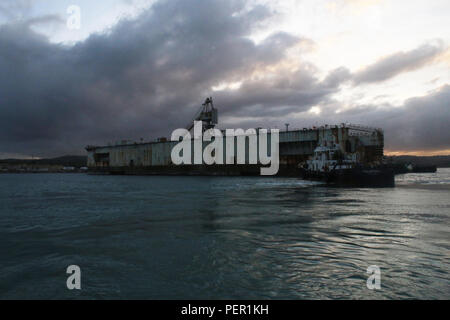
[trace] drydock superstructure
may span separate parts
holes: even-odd
[[[248,164],[249,144],[250,135],[246,135],[245,150],[246,164],[238,164],[235,158],[236,151],[231,155],[227,154],[225,146],[223,152],[224,164],[206,165],[207,164],[177,165],[172,163],[171,154],[173,147],[180,141],[170,141],[165,138],[150,142],[131,142],[127,141],[103,146],[90,146],[86,147],[88,155],[88,165],[90,172],[110,174],[171,175],[260,175],[260,164]],[[318,149],[332,146],[337,162],[342,155],[360,165],[371,167],[380,165],[383,158],[384,136],[381,129],[343,123],[338,125],[326,125],[318,127],[279,131],[279,159],[280,167],[277,175],[286,176],[298,176],[305,164],[317,157]],[[212,98],[208,98],[199,112],[194,119],[203,123],[203,130],[214,128],[218,121],[218,113],[212,102]],[[256,129],[254,134],[258,141],[260,129]],[[210,142],[202,141],[203,150]],[[192,129],[191,124],[186,129]],[[193,145],[196,138],[192,138]],[[321,158],[316,161],[326,160]],[[234,139],[237,143],[237,135]],[[326,157],[323,153],[320,157]],[[269,145],[270,139],[267,139]]]

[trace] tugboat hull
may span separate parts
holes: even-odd
[[[322,181],[331,186],[342,187],[372,187],[376,188],[391,187],[395,187],[395,176],[393,168],[353,168],[351,169],[345,169],[335,170],[328,172],[322,172],[303,170],[301,176],[304,179],[311,180]]]

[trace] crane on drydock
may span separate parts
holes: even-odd
[[[185,127],[189,132],[194,126],[194,121],[202,121],[203,127],[202,126],[203,131],[214,128],[218,123],[218,110],[214,106],[212,97],[208,97],[202,105],[191,122]]]

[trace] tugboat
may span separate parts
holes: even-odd
[[[299,164],[300,174],[303,179],[310,180],[322,181],[331,186],[344,187],[395,187],[395,176],[393,168],[383,163],[361,164],[358,158],[358,153],[347,153],[343,152],[338,144],[333,144],[327,145],[327,141],[323,144],[315,148],[313,156],[304,163]]]

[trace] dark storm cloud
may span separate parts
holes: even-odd
[[[405,52],[398,52],[385,57],[357,72],[353,75],[353,79],[356,84],[380,82],[390,79],[402,73],[416,70],[431,62],[440,54],[444,52],[444,47],[440,41],[433,43],[425,44],[413,50]]]
[[[0,135],[1,153],[15,153],[53,155],[69,152],[81,153],[84,145],[90,143],[102,143],[123,138],[156,137],[163,134],[168,135],[174,128],[186,125],[204,98],[211,93],[211,85],[238,77],[260,67],[276,63],[284,58],[286,49],[302,40],[286,33],[275,33],[257,45],[247,38],[254,28],[271,16],[271,12],[261,5],[248,9],[243,1],[220,1],[176,0],[159,2],[134,20],[121,22],[107,34],[97,34],[72,47],[49,43],[48,39],[32,31],[27,23],[11,23],[0,27],[0,72],[9,76],[0,79]]]
[[[49,14],[51,15],[46,15],[28,19],[24,21],[24,25],[32,26],[36,26],[48,24],[53,23],[59,24],[63,24],[66,22],[60,17],[61,16]]]
[[[295,113],[306,111],[316,104],[326,101],[330,95],[337,92],[341,83],[350,76],[346,70],[340,68],[333,71],[322,81],[318,80],[315,75],[315,68],[305,62],[298,70],[292,71],[282,69],[277,72],[277,74],[272,77],[255,80],[250,80],[243,83],[239,90],[222,92],[215,94],[224,107],[224,115],[249,117],[276,117],[282,115],[288,118],[291,113]]]
[[[332,116],[332,118],[326,114],[334,114],[333,107],[323,110],[322,119],[329,123],[344,122],[360,123],[372,126],[383,128],[385,132],[385,147],[390,150],[399,150],[403,151],[414,150],[446,150],[450,149],[450,130],[448,130],[448,125],[450,118],[450,85],[445,85],[437,90],[432,92],[425,96],[413,98],[406,100],[402,106],[383,105],[379,106],[371,105],[359,106]]]
[[[245,1],[215,0],[169,0],[159,2],[135,19],[122,21],[107,33],[93,35],[86,40],[70,47],[51,43],[45,37],[34,32],[30,27],[33,21],[16,22],[0,26],[0,102],[0,154],[11,153],[29,155],[50,156],[68,153],[82,154],[85,144],[98,144],[125,139],[153,138],[170,135],[173,129],[186,126],[206,96],[213,95],[226,126],[239,127],[275,125],[281,126],[291,118],[291,114],[309,110],[312,106],[333,103],[332,95],[340,91],[340,86],[354,76],[345,68],[334,69],[321,81],[315,66],[304,62],[291,68],[284,64],[287,50],[307,40],[282,32],[275,33],[256,44],[248,36],[273,14],[264,6],[247,7]],[[419,118],[411,114],[410,109],[423,115],[425,121],[433,121],[420,107],[421,100],[411,102],[391,114],[373,111],[374,107],[362,109],[359,118],[354,114],[350,114],[354,122],[371,117],[383,119],[383,114],[388,114],[392,128],[410,126],[404,119],[414,117],[416,124]],[[237,81],[244,81],[239,89],[213,92],[210,87]],[[433,112],[442,114],[449,111],[439,104],[449,97],[442,94],[436,95]],[[412,136],[408,143],[398,139],[391,143],[393,147],[421,145],[421,140]],[[433,139],[439,134],[431,130],[420,134]],[[333,111],[323,116],[336,123]],[[438,138],[436,148],[445,145]],[[260,72],[264,77],[249,77]],[[387,69],[371,67],[374,71]]]
[[[257,127],[263,125],[284,129],[284,123],[289,122],[291,129],[314,125],[349,123],[359,124],[382,128],[385,134],[385,149],[392,151],[425,151],[450,150],[450,132],[448,128],[450,117],[450,85],[445,85],[437,90],[432,92],[425,96],[408,99],[400,106],[393,106],[389,104],[377,105],[355,105],[350,109],[336,113],[337,108],[341,106],[339,102],[329,101],[321,107],[321,113],[317,115],[308,112],[294,118],[278,114],[268,115],[262,119],[258,117],[245,119],[240,123],[245,127]]]

